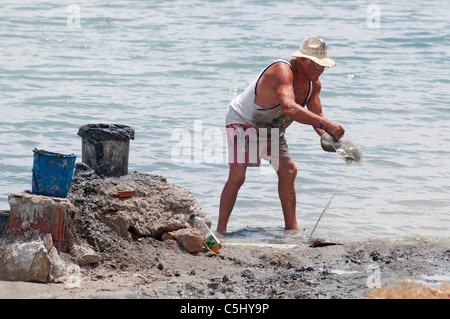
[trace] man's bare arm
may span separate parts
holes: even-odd
[[[329,120],[324,117],[313,112],[307,109],[295,102],[295,95],[292,87],[293,79],[292,72],[288,72],[284,69],[279,69],[276,77],[274,77],[276,92],[280,103],[286,116],[296,121],[304,124],[308,124],[314,127],[322,130],[328,133],[338,141],[343,135],[345,131],[343,127],[336,123]]]

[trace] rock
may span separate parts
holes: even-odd
[[[59,254],[56,248],[52,247],[48,253],[51,262],[51,266],[49,274],[49,281],[58,282],[64,282],[65,275],[66,277],[67,275],[67,266]]]
[[[45,247],[48,252],[55,246],[53,246],[53,242],[52,235],[51,234],[45,234],[42,239]]]
[[[203,242],[203,238],[202,234],[199,230],[192,228],[187,228],[185,229],[181,229],[173,232],[169,232],[169,234],[176,238],[181,247],[189,252],[193,253],[197,253],[201,251],[204,247]]]
[[[68,269],[74,265],[63,260],[57,250],[53,245],[50,234],[43,235],[36,231],[27,233],[22,236],[17,236],[5,238],[0,241],[0,280],[15,281],[40,282],[65,282],[69,274]]]
[[[15,281],[48,282],[51,265],[51,260],[42,240],[40,239],[24,242],[14,242],[7,244],[3,242],[0,246],[0,280]]]
[[[75,261],[79,266],[83,266],[89,264],[94,264],[99,262],[100,260],[100,255],[96,252],[90,247],[85,245],[81,245],[75,244],[71,247],[71,255],[74,257]]]

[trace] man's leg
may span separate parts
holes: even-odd
[[[228,179],[225,185],[221,195],[219,211],[219,218],[217,227],[217,231],[226,231],[227,224],[233,208],[236,201],[237,195],[240,188],[243,184],[245,180],[245,176],[247,167],[243,166],[230,166],[229,174]]]
[[[279,179],[278,184],[278,190],[283,212],[285,223],[285,229],[301,230],[300,229],[297,223],[296,214],[296,200],[295,183],[295,179],[297,175],[297,170],[296,166],[292,160],[287,162],[278,162],[278,169],[277,174]]]

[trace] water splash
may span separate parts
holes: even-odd
[[[316,223],[309,237],[309,239],[311,239],[314,232],[318,224],[322,217],[325,213],[329,207],[331,203],[331,202],[335,196],[341,184],[342,179],[340,179],[338,184],[336,188],[328,202],[323,210]]]
[[[360,147],[354,144],[354,143],[347,139],[341,139],[338,145],[336,145],[336,152],[347,164],[351,164],[353,162],[359,163],[359,165],[362,161],[362,151]]]
[[[362,152],[361,148],[352,142],[344,135],[339,141],[335,141],[333,137],[327,133],[326,133],[321,136],[321,145],[324,150],[330,152],[335,152],[348,164],[354,162],[361,163],[362,159]]]

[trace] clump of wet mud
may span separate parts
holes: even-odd
[[[160,241],[164,234],[183,228],[190,227],[188,223],[190,214],[194,213],[203,218],[211,225],[197,201],[191,193],[185,189],[167,181],[165,177],[135,172],[120,177],[100,177],[86,165],[78,162],[72,181],[68,197],[78,209],[78,213],[72,222],[70,229],[71,242],[77,244],[85,242],[104,255],[113,254],[121,242],[134,243],[141,239],[149,238]]]

